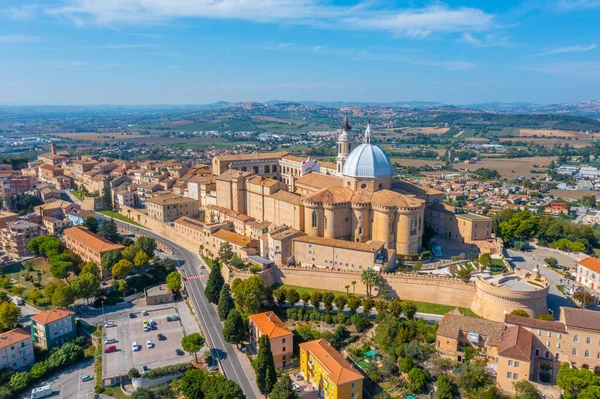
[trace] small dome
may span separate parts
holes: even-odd
[[[379,146],[369,143],[359,146],[351,152],[344,164],[343,171],[343,175],[348,177],[367,178],[374,178],[391,177],[393,173],[391,162],[388,156]]]

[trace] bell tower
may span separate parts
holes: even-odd
[[[343,167],[345,162],[352,150],[352,144],[350,138],[349,133],[352,129],[349,123],[348,115],[346,115],[344,121],[341,131],[340,135],[338,137],[338,145],[337,166],[336,170],[338,175],[340,176],[342,175]]]

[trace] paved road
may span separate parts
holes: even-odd
[[[84,382],[81,381],[81,376],[88,375],[95,377],[94,364],[93,359],[89,359],[72,366],[34,386],[38,387],[50,384],[55,394],[52,398],[61,399],[92,399],[94,395],[95,380]],[[20,397],[23,398],[30,398],[30,390]]]
[[[225,377],[239,384],[248,399],[261,397],[255,382],[255,377],[248,360],[239,358],[246,355],[240,353],[234,346],[224,341],[222,333],[223,326],[213,305],[208,302],[204,296],[204,288],[206,281],[206,275],[202,278],[186,280],[186,287],[188,294],[188,298],[195,309],[196,313],[200,318],[200,322],[208,344],[213,354],[219,361]],[[165,244],[172,248],[175,256],[183,261],[181,268],[186,276],[198,276],[202,271],[199,266],[204,264],[198,255],[159,235],[147,229],[138,227],[144,234]],[[115,219],[116,224],[128,227],[133,227],[125,223]]]
[[[540,274],[548,279],[550,283],[550,287],[547,299],[548,306],[553,312],[555,318],[559,318],[560,307],[578,307],[571,299],[566,297],[557,289],[556,285],[565,284],[566,279],[554,271],[547,267],[543,266],[543,259],[534,258],[532,253],[524,252],[519,252],[508,249],[506,250],[508,257],[507,259],[512,266],[527,270],[532,270],[539,264]]]

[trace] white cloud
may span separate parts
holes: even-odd
[[[553,48],[547,50],[539,53],[532,54],[531,57],[553,55],[567,53],[581,52],[585,52],[590,51],[596,48],[598,46],[595,44],[591,44],[589,45],[577,45],[565,47],[561,47]]]
[[[107,44],[102,46],[102,48],[109,49],[126,49],[145,48],[154,48],[159,46],[156,44],[131,44],[125,43],[123,44]]]
[[[554,62],[552,63],[547,63],[528,65],[521,67],[520,69],[544,73],[546,74],[563,77],[588,80],[591,79],[595,80],[600,78],[600,62]]]
[[[38,5],[34,4],[26,4],[28,5],[12,6],[4,9],[0,9],[0,16],[4,16],[10,19],[17,20],[29,20],[33,18],[36,13],[38,9]]]
[[[472,45],[476,47],[507,47],[512,45],[510,41],[511,37],[507,35],[503,35],[487,34],[482,39],[476,38],[471,32],[465,32],[462,36],[463,41]]]
[[[0,43],[21,43],[34,42],[39,40],[39,38],[34,36],[26,35],[0,35]]]
[[[153,23],[178,18],[236,19],[270,23],[302,24],[333,29],[368,30],[388,31],[395,35],[415,37],[424,37],[434,33],[475,31],[489,28],[493,21],[493,16],[477,8],[454,8],[444,5],[435,5],[422,8],[386,9],[374,8],[373,3],[367,1],[354,6],[336,6],[325,0],[136,0],[65,0],[64,5],[46,10],[47,13],[68,18],[78,25],[93,23],[103,25],[120,24]]]

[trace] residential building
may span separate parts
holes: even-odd
[[[183,216],[196,217],[199,215],[199,208],[198,201],[192,198],[181,197],[171,194],[165,194],[167,195],[156,196],[149,200],[146,204],[149,216],[162,222],[170,223]]]
[[[35,361],[32,338],[31,334],[20,328],[17,328],[0,334],[0,369],[7,368],[15,370],[21,370],[28,369]]]
[[[345,399],[362,398],[363,384],[363,375],[359,372],[334,348],[324,339],[319,339],[300,344],[300,370],[305,379],[314,386],[320,398],[329,399]]]
[[[598,311],[561,307],[560,322],[564,324],[568,334],[566,348],[563,348],[565,355],[563,361],[567,361],[577,368],[586,368],[594,372],[600,376],[600,312]]]
[[[42,222],[44,226],[47,230],[48,234],[56,236],[62,234],[65,228],[68,228],[72,226],[72,222],[68,219],[58,219],[51,217],[43,217]]]
[[[502,339],[498,353],[497,372],[497,384],[503,391],[510,392],[514,392],[514,384],[519,381],[529,381],[532,370],[532,352],[533,334],[526,329],[520,326],[512,326],[507,328],[503,334]]]
[[[23,220],[15,220],[17,221],[7,222],[5,227],[0,230],[0,249],[15,258],[18,258],[31,255],[27,245],[32,238],[43,235],[47,235],[47,231],[45,228],[38,224]]]
[[[114,250],[123,250],[125,247],[119,244],[115,244],[101,237],[82,226],[74,226],[63,231],[67,248],[82,258],[83,262],[92,262],[99,266],[101,265],[102,257],[105,253]]]
[[[74,209],[67,213],[66,217],[71,221],[72,225],[76,226],[83,225],[86,218],[90,217],[94,217],[99,224],[103,222],[105,218],[103,214],[98,213],[91,210],[83,209]]]
[[[487,217],[465,212],[461,210],[442,203],[435,203],[425,209],[425,225],[433,229],[435,233],[444,237],[461,241],[468,244],[472,244],[476,241],[490,239],[492,230],[492,219]]]
[[[172,291],[168,289],[167,284],[162,284],[147,288],[144,291],[146,305],[153,305],[174,302],[174,295]]]
[[[65,308],[55,308],[33,316],[31,318],[31,334],[34,344],[44,349],[48,350],[65,343],[75,338],[77,334],[76,330],[75,313]]]
[[[43,204],[39,206],[35,207],[35,212],[43,217],[51,217],[59,219],[64,219],[68,213],[76,209],[79,209],[80,207],[74,203],[62,200],[57,200],[47,203]]]
[[[293,334],[278,317],[274,312],[270,311],[249,316],[249,326],[250,344],[258,349],[259,338],[264,335],[268,336],[270,342],[271,350],[276,368],[286,367],[290,362],[290,360],[293,355]]]
[[[1,210],[0,211],[0,229],[6,227],[7,222],[17,221],[17,214],[12,212]]]
[[[592,257],[588,257],[584,259],[579,261],[576,270],[576,278],[577,282],[583,285],[591,290],[596,296],[595,300],[597,301],[600,294],[600,260]]]

